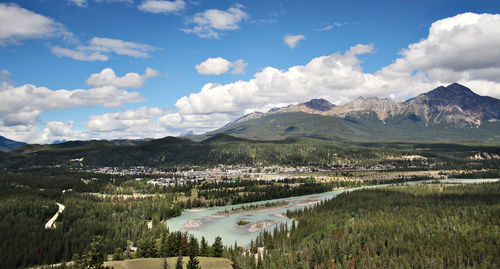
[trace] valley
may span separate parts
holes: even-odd
[[[497,100],[479,96],[461,85],[452,84],[399,103],[387,99],[359,98],[341,106],[319,99],[243,117],[217,130],[196,136],[166,137],[157,139],[68,141],[55,144],[22,145],[0,154],[0,203],[2,248],[0,260],[4,268],[22,268],[53,264],[54,268],[92,268],[96,263],[118,268],[161,267],[192,263],[197,259],[202,268],[251,268],[388,267],[395,265],[411,267],[475,267],[486,264],[495,267],[500,264],[500,257],[489,250],[497,248],[498,197],[500,150]],[[469,235],[473,233],[480,233],[481,244]]]

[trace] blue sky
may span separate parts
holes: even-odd
[[[199,133],[214,129],[246,113],[320,97],[337,104],[349,101],[360,95],[386,97],[401,100],[429,90],[438,85],[459,81],[480,94],[500,97],[499,75],[500,62],[499,1],[257,1],[121,0],[25,0],[0,2],[0,77],[2,84],[0,106],[0,135],[28,142],[49,143],[55,140],[135,138],[178,135],[189,131]],[[136,73],[121,80],[128,73]]]

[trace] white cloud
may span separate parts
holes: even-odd
[[[34,125],[28,125],[6,126],[0,124],[0,133],[4,136],[8,138],[13,140],[31,143],[43,143],[46,139],[38,128]]]
[[[171,1],[161,0],[147,0],[143,2],[142,3],[142,4],[138,6],[138,9],[144,12],[157,13],[164,13],[166,14],[174,12],[179,11],[185,8],[185,2],[182,0]]]
[[[68,2],[77,6],[78,7],[88,7],[88,0],[67,0]],[[93,0],[98,3],[104,2],[105,3],[123,2],[129,3],[133,3],[133,0]]]
[[[191,131],[199,133],[201,131],[208,131],[220,127],[224,125],[233,119],[232,115],[230,115],[223,113],[217,113],[202,115],[183,115],[177,112],[169,112],[162,116],[158,119],[158,123],[162,126],[166,128],[175,132],[180,133],[187,131]]]
[[[222,31],[234,30],[239,29],[239,23],[249,18],[251,16],[241,9],[245,8],[241,5],[236,5],[226,10],[210,9],[203,12],[197,13],[191,18],[187,21],[194,26],[191,28],[183,29],[184,32],[189,33],[194,33],[202,38],[213,38],[218,39]]]
[[[496,37],[500,35],[500,15],[466,13],[434,22],[430,28],[429,36],[403,50],[400,57],[393,63],[374,73],[367,73],[363,71],[358,55],[374,52],[374,47],[370,44],[357,44],[344,52],[313,58],[308,64],[295,66],[282,70],[272,67],[267,67],[256,73],[252,79],[225,84],[209,83],[203,86],[200,91],[181,98],[175,104],[176,110],[172,111],[160,110],[151,112],[149,108],[127,111],[121,111],[93,117],[86,124],[88,129],[86,135],[93,138],[146,137],[159,137],[167,135],[176,135],[187,131],[204,132],[218,128],[242,115],[254,111],[266,111],[274,106],[279,107],[285,104],[308,101],[313,98],[324,98],[336,104],[347,102],[359,96],[368,96],[388,97],[396,100],[400,100],[426,92],[438,86],[458,81],[479,94],[500,98],[500,79],[496,74],[500,74],[500,42]],[[6,87],[5,82],[0,90],[0,116],[2,120],[9,119],[11,126],[6,127],[6,122],[0,123],[0,132],[8,137],[24,141],[36,141],[40,135],[32,125],[11,125],[16,122],[29,123],[40,115],[41,111],[78,105],[84,99],[86,104],[96,104],[105,105],[103,99],[96,100],[88,99],[91,90],[74,90],[71,94],[27,85],[22,86],[15,90]],[[5,96],[4,92],[21,92],[13,97]],[[231,72],[227,64],[221,69],[225,72]],[[84,91],[88,94],[79,95],[74,91]],[[232,63],[233,73],[236,68],[236,61]],[[27,98],[20,95],[25,92],[29,93]],[[18,99],[24,100],[20,105],[16,105]],[[50,126],[57,133],[56,126]],[[25,137],[33,140],[18,138]]]
[[[151,108],[143,107],[136,110],[127,110],[119,111],[108,113],[102,115],[98,115],[90,116],[90,120],[84,123],[85,127],[90,131],[105,132],[119,131],[123,131],[130,128],[134,129],[138,129],[142,128],[151,124],[151,118],[159,115],[163,113],[163,110],[156,107]]]
[[[500,40],[495,37],[500,36],[500,15],[466,13],[432,23],[428,37],[403,50],[400,57],[393,63],[372,74],[363,72],[358,55],[373,52],[373,45],[358,44],[342,54],[338,53],[315,58],[305,65],[291,67],[287,70],[279,70],[270,66],[255,74],[253,79],[225,84],[208,83],[197,93],[193,93],[178,100],[175,105],[178,109],[179,118],[219,115],[226,115],[232,119],[254,110],[264,111],[270,106],[280,103],[290,103],[307,101],[313,98],[324,98],[338,104],[349,101],[358,96],[371,96],[388,97],[396,100],[400,100],[431,90],[440,85],[446,85],[453,82],[459,82],[469,87],[478,94],[500,98],[500,52]]]
[[[239,81],[223,85],[210,83],[206,84],[199,93],[193,93],[178,100],[175,105],[182,115],[195,115],[217,113],[237,113],[250,108],[258,108],[266,104],[289,103],[308,100],[312,97],[327,97],[334,100],[341,92],[340,96],[353,95],[359,94],[354,91],[362,85],[371,75],[362,73],[359,60],[356,56],[363,53],[368,53],[373,49],[373,45],[356,45],[343,54],[336,53],[329,56],[323,56],[314,59],[305,66],[295,66],[283,71],[271,67],[267,67],[255,74],[254,78],[248,81]]]
[[[83,140],[96,139],[89,136],[88,132],[74,130],[74,122],[72,121],[62,122],[64,121],[51,121],[46,123],[45,127],[42,132],[39,128],[35,127],[32,128],[30,134],[36,134],[35,142],[42,143],[52,143],[55,141],[66,141]],[[30,141],[28,140],[22,140],[25,141]]]
[[[231,72],[231,74],[245,74],[245,69],[248,64],[241,59],[238,60],[232,63],[232,66],[230,66],[234,69]]]
[[[212,75],[218,75],[223,74],[228,72],[231,65],[231,62],[223,58],[219,57],[215,58],[209,58],[203,62],[194,66],[199,74]]]
[[[60,48],[62,47],[56,46],[52,47],[52,52],[59,57],[68,57],[76,60],[85,61],[107,61],[109,58],[109,54],[113,53],[119,55],[124,55],[136,58],[145,58],[150,56],[149,52],[158,49],[149,45],[137,43],[116,39],[96,37],[93,37],[87,46],[79,46],[74,49]]]
[[[10,43],[18,44],[21,40],[41,38],[56,36],[60,36],[68,40],[73,39],[72,34],[66,30],[64,26],[50,18],[33,12],[23,8],[15,4],[6,4],[0,3],[0,45],[4,45]]]
[[[79,7],[87,7],[88,5],[88,0],[68,0],[68,2],[75,5]]]
[[[74,131],[73,128],[73,121],[64,122],[58,121],[51,121],[46,124],[46,128],[45,129],[46,131],[54,136],[61,137],[67,137],[72,135]]]
[[[416,70],[426,73],[430,79],[443,82],[470,81],[482,80],[500,82],[500,38],[500,15],[466,13],[437,21],[432,24],[427,38],[417,43],[412,44],[401,52],[401,57],[392,64],[383,69],[384,72],[407,73]]]
[[[113,86],[119,88],[141,88],[145,80],[158,75],[158,71],[151,68],[147,68],[144,74],[140,75],[137,73],[128,73],[122,77],[117,77],[113,69],[109,68],[104,68],[100,73],[92,74],[86,81],[87,85],[99,87],[106,86]]]
[[[107,3],[115,3],[119,2],[132,3],[135,1],[133,0],[95,0],[95,2],[102,3],[100,2]]]
[[[304,35],[290,35],[288,34],[283,37],[284,42],[291,48],[293,49],[297,46],[298,42],[306,38],[305,37]]]
[[[53,54],[54,54],[59,57],[68,57],[76,60],[83,61],[106,61],[110,58],[106,55],[102,54],[98,52],[93,52],[82,50],[75,50],[64,48],[57,46],[55,46],[51,48]]]
[[[244,62],[244,61],[240,59],[234,62],[231,62],[221,57],[215,58],[209,58],[201,63],[194,66],[199,74],[210,75],[220,75],[226,73],[228,73],[230,69],[232,69],[231,74],[245,74],[245,67],[249,64]]]
[[[3,81],[8,81],[10,77],[11,73],[7,69],[3,69],[1,70],[0,71],[0,83],[5,82]]]
[[[66,109],[77,107],[99,106],[112,107],[120,106],[126,103],[132,103],[145,100],[139,93],[120,90],[112,86],[93,88],[86,90],[81,89],[73,90],[53,90],[43,87],[37,87],[33,85],[27,84],[17,87],[15,87],[7,83],[3,83],[0,88],[0,123],[4,126],[27,125],[32,125],[38,121],[40,116],[44,111]]]
[[[89,121],[85,122],[84,125],[86,129],[87,136],[102,139],[110,139],[125,138],[129,139],[152,138],[157,138],[164,137],[168,135],[179,135],[181,132],[177,130],[171,130],[159,124],[157,118],[165,112],[164,110],[156,107],[143,107],[133,110],[126,110],[116,111],[100,115],[94,115],[89,117]]]
[[[318,29],[318,31],[327,31],[332,29],[335,27],[332,25],[328,25],[326,26],[325,26],[321,28]]]
[[[95,37],[90,40],[90,44],[89,49],[94,51],[105,52],[111,52],[115,53],[119,55],[125,55],[130,56],[136,58],[142,58],[149,57],[148,52],[156,50],[157,49],[149,45],[125,41],[117,39]]]
[[[328,31],[336,27],[341,27],[346,25],[348,23],[344,23],[334,22],[333,24],[329,24],[325,26],[318,29],[316,30],[319,31]]]

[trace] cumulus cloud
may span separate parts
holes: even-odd
[[[74,122],[72,121],[62,122],[64,121],[51,121],[46,123],[45,128],[41,130],[34,126],[31,128],[30,135],[36,135],[33,142],[44,143],[52,143],[55,141],[67,141],[82,140],[97,139],[89,136],[88,132],[77,130],[74,129]],[[27,141],[26,139],[22,141]]]
[[[49,37],[54,36],[60,36],[66,39],[72,39],[73,35],[65,29],[65,27],[61,24],[48,17],[38,14],[23,8],[15,4],[6,4],[0,3],[0,45],[12,43],[16,44],[23,40]]]
[[[219,75],[223,74],[228,73],[231,68],[231,74],[245,74],[245,67],[249,64],[244,62],[244,61],[240,59],[234,62],[231,62],[221,57],[215,58],[209,58],[201,63],[194,66],[199,74],[210,75]]]
[[[398,75],[416,71],[424,72],[430,79],[446,83],[457,82],[473,83],[479,85],[481,81],[485,82],[500,83],[500,39],[496,38],[500,35],[500,15],[465,13],[456,16],[436,21],[431,26],[427,38],[411,45],[401,51],[401,56],[392,64],[384,68],[380,73]],[[494,91],[487,93],[495,95]]]
[[[31,84],[27,84],[17,87],[15,87],[7,83],[3,83],[0,88],[0,123],[4,126],[27,125],[32,125],[38,121],[40,116],[44,111],[51,110],[67,109],[77,107],[97,106],[114,107],[120,106],[126,103],[132,103],[145,100],[139,93],[118,89],[112,86],[93,88],[86,90],[81,89],[71,90],[52,90],[45,87],[37,87]]]
[[[171,132],[176,133],[184,133],[187,131],[192,131],[197,133],[201,132],[205,132],[222,126],[226,124],[233,119],[233,116],[225,113],[217,113],[202,115],[184,115],[177,112],[169,112],[158,118],[159,125],[164,127]]]
[[[5,126],[0,123],[0,132],[3,136],[13,140],[31,143],[43,143],[47,141],[47,136],[44,135],[42,131],[34,125],[27,125]]]
[[[351,91],[362,85],[365,80],[369,79],[369,74],[363,74],[357,55],[359,54],[371,52],[373,45],[359,45],[351,47],[345,54],[336,53],[329,56],[324,56],[316,58],[304,66],[295,66],[283,71],[272,67],[267,67],[255,74],[254,78],[248,81],[239,81],[223,85],[211,83],[204,85],[199,93],[193,93],[178,100],[175,105],[183,115],[189,115],[219,113],[234,113],[250,108],[256,108],[265,104],[280,103],[289,103],[306,100],[311,97],[326,97],[333,98],[341,92],[350,96],[357,93]]]
[[[360,96],[388,97],[396,100],[400,100],[426,92],[440,85],[445,85],[457,81],[469,87],[478,94],[500,98],[500,78],[496,75],[500,70],[500,42],[496,37],[500,35],[500,15],[467,13],[437,21],[431,25],[428,36],[420,41],[409,45],[394,62],[374,73],[363,72],[359,55],[374,52],[373,44],[358,44],[345,51],[314,58],[306,64],[295,66],[282,70],[269,66],[254,74],[253,79],[224,84],[210,83],[203,86],[200,91],[181,98],[175,103],[176,110],[169,111],[160,109],[152,112],[147,108],[129,111],[121,111],[93,117],[85,124],[92,137],[116,138],[121,137],[158,137],[192,131],[196,133],[204,132],[218,128],[244,114],[255,111],[266,111],[274,106],[279,107],[287,104],[307,101],[313,98],[323,98],[337,104],[344,103]],[[68,102],[67,92],[49,91],[40,88],[27,89],[12,91],[29,92],[30,97],[41,96],[40,100],[47,100],[42,104],[38,101],[30,102],[26,101],[16,107],[16,98],[3,96],[5,90],[5,82],[0,92],[0,116],[4,122],[6,118],[13,122],[28,122],[44,110],[51,109],[51,105]],[[36,132],[24,125],[12,125],[7,129],[4,124],[0,124],[0,132],[5,135],[15,133],[19,136],[36,138]],[[218,72],[230,72],[226,62]],[[58,98],[45,98],[51,93]],[[86,97],[75,95],[76,101]],[[134,129],[134,124],[141,127]],[[29,105],[29,109],[22,108]]]
[[[232,63],[231,67],[234,69],[231,72],[231,74],[245,74],[245,69],[248,64],[241,59],[239,59]]]
[[[45,129],[46,131],[54,136],[62,137],[66,137],[70,136],[74,132],[73,127],[73,121],[64,122],[60,121],[51,121],[46,124],[46,128]]]
[[[149,78],[154,77],[158,75],[158,71],[151,68],[146,68],[145,74],[141,75],[137,73],[128,73],[122,77],[117,77],[113,69],[109,68],[104,68],[100,73],[92,74],[86,81],[87,85],[98,87],[109,86],[113,86],[119,88],[141,88],[144,82]]]
[[[156,107],[151,108],[143,107],[136,110],[127,110],[119,111],[108,113],[102,115],[98,115],[90,116],[90,121],[83,123],[87,129],[91,131],[107,132],[114,131],[122,131],[126,129],[131,128],[137,129],[142,127],[151,123],[151,118],[158,115],[162,114],[163,110]]]
[[[109,54],[113,54],[130,56],[136,58],[145,58],[150,56],[149,53],[158,49],[149,45],[115,39],[98,37],[93,37],[87,46],[78,46],[74,49],[62,48],[58,46],[52,47],[52,52],[59,57],[68,57],[76,60],[85,61],[107,61],[109,58]]]
[[[290,35],[288,34],[283,37],[284,42],[291,48],[293,49],[297,46],[298,42],[306,38],[305,37],[304,35]]]
[[[85,122],[84,125],[89,136],[101,139],[107,139],[126,138],[130,139],[149,138],[155,138],[164,137],[168,135],[178,135],[181,133],[177,130],[170,130],[164,126],[161,125],[157,119],[158,117],[166,112],[165,110],[155,107],[143,107],[133,110],[126,110],[116,111],[99,115],[91,115],[89,121]]]
[[[203,12],[196,13],[193,17],[188,20],[188,24],[193,25],[191,28],[183,29],[184,32],[189,33],[193,33],[202,38],[212,38],[219,39],[222,31],[235,30],[240,28],[239,24],[244,20],[248,19],[250,15],[244,11],[242,5],[236,5],[226,10],[210,9]]]
[[[232,119],[254,110],[265,111],[263,107],[280,103],[291,103],[307,101],[313,98],[324,98],[338,104],[349,101],[359,96],[371,96],[388,97],[396,100],[400,100],[426,92],[440,85],[446,85],[453,82],[458,82],[470,87],[479,94],[500,98],[500,78],[496,74],[500,74],[500,40],[494,37],[500,36],[500,15],[467,13],[437,21],[431,25],[428,37],[403,49],[399,58],[393,63],[372,74],[363,72],[358,55],[374,52],[373,44],[359,44],[342,53],[335,53],[315,58],[305,65],[292,67],[283,71],[269,66],[255,74],[253,79],[225,84],[207,83],[200,91],[181,98],[175,104],[179,115],[170,116],[170,122],[180,118],[216,115],[227,115]]]
[[[162,13],[166,14],[179,11],[185,8],[185,2],[182,0],[171,1],[161,0],[147,0],[143,2],[142,3],[142,4],[138,6],[138,9],[144,12],[155,13]]]

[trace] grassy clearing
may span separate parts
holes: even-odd
[[[153,269],[163,269],[163,258],[141,258],[139,259],[135,259],[119,261],[115,261],[105,262],[105,266],[109,266],[116,269],[146,269],[144,268]],[[223,258],[203,257],[198,257],[200,264],[201,269],[232,268],[231,263],[228,259]],[[175,268],[177,257],[171,257],[167,258],[168,268]],[[184,269],[186,267],[189,257],[185,256],[183,259]]]

